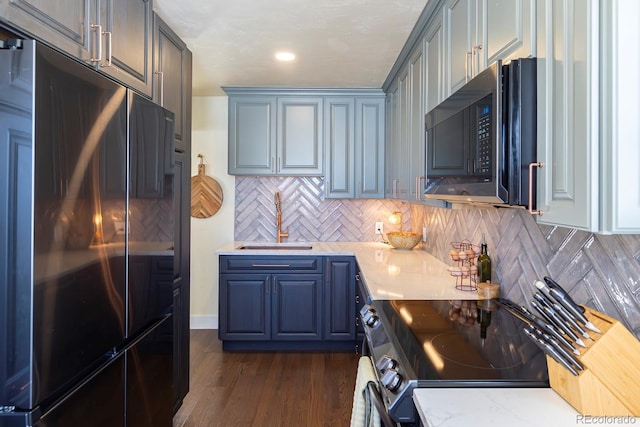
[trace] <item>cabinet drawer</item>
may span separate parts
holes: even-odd
[[[250,256],[220,256],[220,273],[255,271],[276,271],[318,273],[322,273],[323,269],[322,257],[311,257],[297,256],[293,257],[281,256],[268,256],[256,257]]]

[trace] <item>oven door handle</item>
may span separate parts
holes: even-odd
[[[371,399],[378,413],[379,413],[381,422],[384,427],[397,427],[397,425],[390,417],[385,407],[380,393],[375,382],[370,380],[367,385]]]

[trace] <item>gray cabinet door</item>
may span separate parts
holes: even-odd
[[[396,158],[397,154],[395,147],[397,140],[398,117],[397,110],[398,90],[396,85],[389,92],[386,97],[385,102],[386,117],[385,121],[386,127],[385,132],[386,136],[385,149],[385,198],[397,198],[396,194],[397,182],[396,174],[397,164]]]
[[[98,64],[97,68],[150,98],[152,94],[151,85],[152,54],[151,49],[152,2],[147,0],[109,0],[100,2],[99,21],[106,33],[103,37],[103,44],[104,60]]]
[[[474,4],[476,3],[471,0],[449,0],[444,7],[444,16],[446,32],[445,61],[447,96],[465,84],[472,75],[472,64],[473,44],[475,40],[475,15]]]
[[[354,257],[328,257],[326,262],[324,292],[325,292],[325,311],[324,315],[325,323],[325,331],[324,335],[326,340],[354,340],[356,331],[356,284],[355,261]]]
[[[538,70],[538,160],[544,162],[544,167],[538,171],[538,195],[537,206],[545,212],[537,221],[544,223],[587,230],[598,230],[598,172],[599,140],[597,126],[598,119],[597,90],[591,81],[597,70],[597,55],[590,55],[588,51],[593,14],[598,12],[591,7],[566,9],[561,1],[541,4],[539,16],[546,17],[538,22],[539,49]],[[559,28],[571,28],[572,32],[560,31]]]
[[[277,153],[276,170],[278,175],[320,176],[324,173],[323,166],[323,152],[322,148],[323,138],[323,97],[279,97],[277,101],[278,109]]]
[[[444,98],[443,65],[444,41],[443,34],[442,15],[440,14],[427,29],[424,41],[424,48],[426,63],[426,85],[425,89],[426,93],[426,106],[425,113],[428,112],[440,103]],[[424,116],[423,118],[422,128],[424,131]]]
[[[275,147],[276,135],[276,98],[268,96],[230,96],[229,101],[229,153],[228,170],[229,174],[246,175],[274,175],[276,151]]]
[[[273,340],[278,340],[313,341],[322,339],[322,274],[274,274],[272,278],[272,322],[271,331]]]
[[[425,135],[424,128],[425,106],[425,63],[422,45],[420,46],[412,56],[409,61],[409,66],[410,98],[408,103],[409,107],[408,154],[408,168],[407,173],[408,187],[407,200],[412,201],[417,201],[421,200],[422,192],[422,178],[425,172]]]
[[[190,132],[191,78],[192,56],[186,45],[167,25],[161,18],[154,14],[154,49],[153,98],[155,102],[175,113],[175,149],[180,150],[185,150],[185,146],[190,139]]]
[[[0,20],[8,23],[53,46],[66,52],[72,56],[87,61],[91,58],[91,39],[93,35],[90,27],[91,21],[95,13],[96,0],[67,0],[63,1],[41,0],[0,0]]]
[[[324,99],[325,117],[325,163],[326,167],[325,178],[325,198],[356,198],[355,183],[355,137],[354,133],[355,115],[355,100],[351,97],[333,97]]]
[[[505,60],[509,59],[535,56],[536,39],[535,34],[536,28],[536,0],[482,0],[482,8],[486,14],[483,20],[482,29],[487,38],[482,42],[483,47],[480,53],[483,57],[480,63],[489,65],[499,59]]]
[[[190,180],[189,157],[182,152],[175,152],[174,179],[174,212],[175,218],[173,270],[174,278],[173,284],[174,288],[174,364],[175,368],[174,409],[178,407],[189,390],[189,363],[190,295],[189,279],[190,275],[189,269],[190,257],[189,249],[190,243],[189,235],[190,231],[190,193],[189,188]]]
[[[384,198],[385,131],[385,98],[356,98],[355,125],[355,160],[356,198]]]
[[[393,194],[393,198],[400,199],[406,199],[408,196],[408,191],[409,187],[407,166],[408,162],[408,149],[409,127],[410,123],[409,119],[411,87],[408,67],[405,67],[398,79],[398,87],[396,101],[394,136],[390,150],[392,158]]]
[[[219,314],[220,318],[219,335],[220,340],[267,340],[271,338],[271,295],[268,288],[270,278],[270,274],[221,274],[219,284]]]

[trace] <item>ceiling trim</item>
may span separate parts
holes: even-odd
[[[380,88],[343,88],[325,87],[307,88],[268,86],[221,86],[222,90],[228,95],[267,95],[271,96],[282,95],[300,95],[305,96],[309,95],[332,96],[384,96],[384,91]]]

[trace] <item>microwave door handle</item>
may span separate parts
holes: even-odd
[[[534,198],[533,189],[533,169],[536,167],[540,168],[545,166],[543,162],[529,163],[529,185],[528,190],[529,194],[528,203],[528,212],[532,215],[543,215],[543,210],[533,210],[533,196]]]

